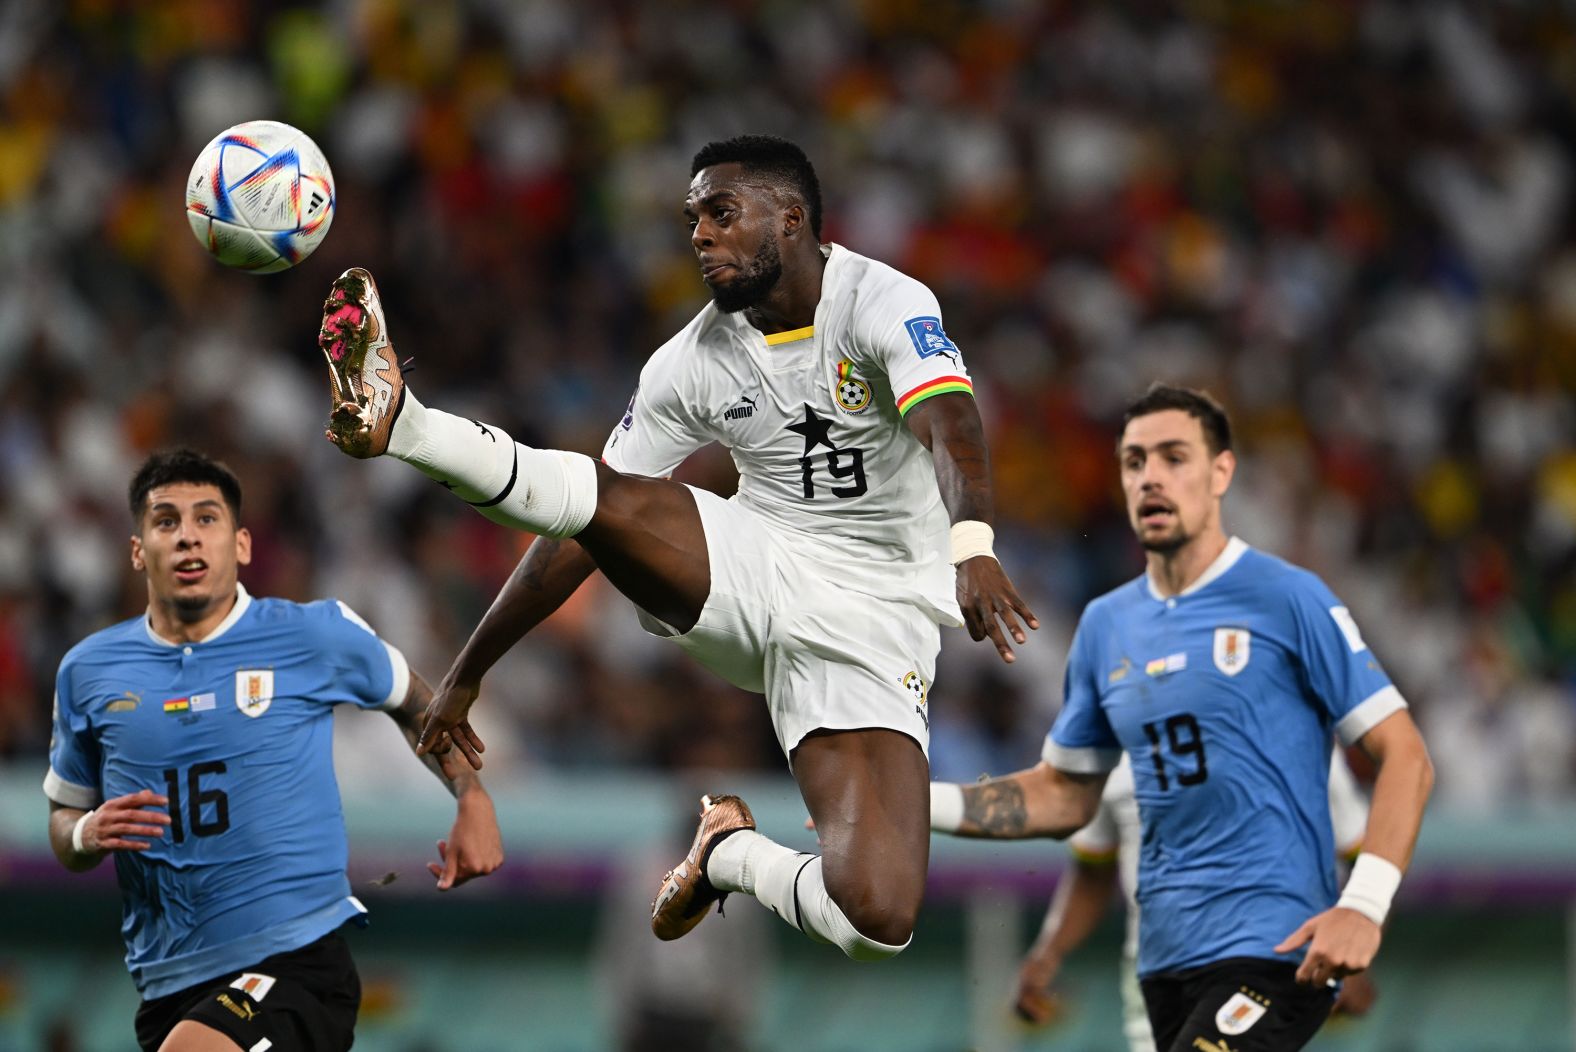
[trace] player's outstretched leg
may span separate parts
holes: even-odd
[[[735,797],[703,797],[701,828],[687,858],[666,877],[653,905],[652,929],[662,938],[678,938],[708,914],[711,905],[735,890],[753,895],[788,923],[818,941],[834,943],[852,959],[869,962],[894,956],[908,945],[922,898],[928,860],[929,829],[928,766],[918,745],[904,734],[880,729],[820,733],[802,740],[793,753],[793,770],[820,837],[823,855],[795,852],[758,833],[746,807]]]
[[[327,437],[346,454],[362,459],[388,454],[406,461],[446,486],[492,521],[556,538],[574,536],[589,523],[597,507],[597,472],[595,462],[581,454],[520,446],[498,427],[425,408],[403,382],[374,279],[365,269],[351,268],[332,284],[318,340],[330,367],[332,407]]]
[[[552,538],[574,537],[612,584],[640,607],[681,632],[695,625],[710,590],[707,544],[694,499],[686,487],[672,482],[624,476],[582,454],[521,446],[499,427],[424,407],[404,382],[374,279],[366,269],[352,268],[335,281],[325,305],[319,341],[331,371],[331,417],[326,436],[346,454],[363,459],[386,454],[407,462],[440,483],[492,521]]]

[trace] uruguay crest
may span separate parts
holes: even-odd
[[[1222,1035],[1231,1036],[1239,1035],[1252,1027],[1266,1012],[1265,1006],[1245,993],[1237,992],[1230,997],[1217,1012],[1215,1018],[1216,1027]]]
[[[1251,634],[1248,629],[1222,627],[1215,630],[1213,653],[1214,664],[1222,672],[1229,676],[1235,676],[1247,665],[1250,655]]]
[[[267,711],[271,704],[274,688],[273,669],[241,669],[236,672],[235,702],[240,711],[249,717],[255,718]]]

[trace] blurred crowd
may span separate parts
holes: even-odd
[[[1046,624],[1013,668],[949,631],[932,703],[937,776],[962,779],[1030,764],[1059,701],[1061,660],[1082,603],[1140,571],[1116,491],[1113,445],[1120,408],[1156,378],[1208,387],[1233,411],[1243,465],[1226,507],[1228,530],[1325,575],[1413,705],[1435,754],[1442,803],[1479,810],[1561,796],[1576,783],[1576,138],[1576,21],[1559,6],[1527,3],[950,0],[591,2],[584,0],[333,0],[309,4],[192,0],[14,0],[0,9],[0,761],[42,770],[55,664],[79,637],[143,607],[126,555],[125,482],[145,451],[181,441],[222,456],[241,474],[257,554],[243,578],[255,594],[344,598],[436,681],[530,540],[482,521],[408,468],[347,462],[321,439],[327,388],[313,342],[321,298],[340,269],[365,264],[378,276],[396,344],[426,402],[500,423],[524,442],[596,453],[623,411],[643,359],[705,302],[679,212],[693,152],[706,141],[750,130],[796,138],[816,161],[827,200],[826,236],[930,283],[966,356],[991,434],[1003,561]],[[641,632],[627,603],[595,582],[508,657],[488,680],[479,725],[502,766],[781,767],[763,707]],[[180,193],[201,145],[232,123],[261,116],[297,124],[322,145],[337,178],[337,212],[323,248],[290,273],[260,278],[218,268],[188,234]],[[729,491],[732,463],[712,450],[685,467],[685,480]]]

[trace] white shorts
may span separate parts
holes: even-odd
[[[766,524],[753,510],[691,486],[707,538],[711,575],[711,591],[696,626],[681,634],[641,610],[640,622],[649,632],[672,639],[703,664],[742,689],[765,694],[777,737],[786,756],[807,734],[819,729],[889,728],[911,736],[928,755],[928,696],[940,643],[937,619],[917,597],[874,595],[839,584],[839,564],[826,548],[807,550],[783,529]]]

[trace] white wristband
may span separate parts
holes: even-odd
[[[974,557],[983,555],[995,558],[992,547],[994,536],[993,529],[989,524],[976,520],[964,520],[953,524],[950,531],[951,549],[951,560],[954,566]]]
[[[1360,913],[1378,925],[1384,924],[1394,895],[1400,884],[1402,873],[1394,864],[1379,856],[1363,853],[1356,859],[1337,906]]]
[[[957,783],[930,782],[930,828],[936,832],[955,833],[961,826],[964,816],[964,806],[963,787]]]
[[[97,810],[93,809],[86,812],[77,820],[73,827],[71,841],[73,850],[79,854],[85,854],[90,851],[83,844],[83,830],[86,822]]]

